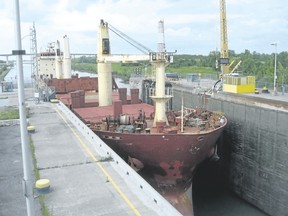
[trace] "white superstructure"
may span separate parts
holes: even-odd
[[[71,60],[69,44],[69,40],[66,34],[63,38],[64,42],[64,52],[61,52],[60,46],[60,42],[57,40],[56,42],[50,43],[48,45],[48,49],[44,52],[39,53],[37,58],[38,70],[38,76],[43,77],[55,78],[59,79],[64,78],[71,78]]]

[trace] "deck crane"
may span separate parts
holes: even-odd
[[[110,41],[109,34],[109,24],[103,20],[100,21],[98,36],[98,43],[97,64],[99,92],[99,106],[108,106],[112,105],[112,67],[111,62],[126,62],[145,61],[149,60],[149,54],[139,55],[111,55]],[[112,27],[110,27],[115,32],[123,37],[123,34],[119,31]],[[133,42],[130,40],[131,44]]]
[[[114,27],[110,24],[109,23],[108,27],[110,30],[127,42],[133,46],[137,49],[141,51],[144,54],[148,54],[152,52],[153,51],[142,44],[133,39],[124,33]]]
[[[166,50],[158,50],[158,52],[153,52],[149,49],[131,38],[106,22],[101,19],[99,27],[97,61],[98,78],[99,94],[99,106],[108,106],[112,105],[112,68],[111,63],[120,62],[124,63],[142,61],[150,61],[150,63],[155,65],[156,71],[156,80],[157,78],[155,95],[150,97],[155,101],[155,112],[154,125],[157,122],[164,122],[168,124],[165,107],[166,102],[172,97],[165,94],[165,67],[173,62],[173,56],[174,52],[166,52]],[[122,55],[112,55],[111,52],[109,34],[109,29],[125,40],[131,44],[136,47],[144,53],[143,55],[132,55],[128,54]]]

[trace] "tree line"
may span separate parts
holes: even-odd
[[[240,60],[242,64],[234,71],[244,76],[251,75],[255,76],[257,82],[273,82],[274,77],[275,55],[273,54],[263,54],[246,50],[242,53],[238,54],[233,50],[229,50],[229,55],[230,63],[234,60],[235,64],[231,65],[231,70]],[[220,67],[215,64],[220,55],[220,53],[216,51],[212,51],[207,55],[193,55],[187,54],[175,55],[173,64],[171,64],[166,68],[167,72],[174,72],[180,74],[183,78],[189,73],[214,74],[220,74]],[[72,60],[72,69],[82,71],[97,72],[96,60],[95,57],[91,57],[81,56],[83,57],[76,58]],[[281,52],[277,54],[277,83],[288,83],[287,69],[288,65],[288,52]],[[121,74],[126,76],[141,68],[140,70],[147,70],[147,63],[126,64],[122,64],[120,63],[112,65],[113,71],[120,76]]]

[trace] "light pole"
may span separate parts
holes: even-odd
[[[26,109],[25,104],[24,86],[23,71],[23,61],[22,56],[25,52],[22,48],[20,19],[19,0],[15,0],[15,35],[16,49],[18,50],[13,50],[11,54],[16,55],[16,64],[18,72],[18,99],[19,109],[20,123],[21,145],[22,152],[23,170],[23,181],[22,179],[23,187],[23,191],[26,202],[27,216],[35,216],[33,189],[34,181],[32,165],[32,161],[31,154],[29,146],[29,139],[27,129]]]
[[[275,43],[277,42],[273,43],[270,45],[275,46],[275,55],[274,70],[274,95],[277,95],[277,89],[276,85],[277,79],[277,43]]]

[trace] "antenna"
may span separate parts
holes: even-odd
[[[159,40],[158,45],[158,52],[165,52],[165,41],[164,26],[164,20],[160,20],[159,22],[158,29],[159,35],[158,42]]]
[[[31,72],[31,76],[33,79],[34,85],[34,91],[37,92],[38,92],[38,69],[37,52],[37,42],[36,31],[35,24],[33,21],[33,25],[30,29],[30,53],[32,54],[31,57],[31,65],[32,63]]]

